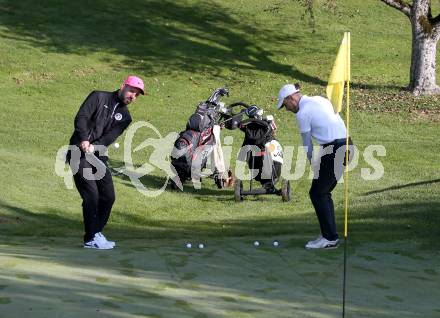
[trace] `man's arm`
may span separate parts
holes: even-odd
[[[310,163],[311,163],[313,148],[312,138],[311,133],[311,119],[308,112],[307,113],[307,109],[305,109],[301,112],[297,113],[297,120],[299,128],[303,142],[303,146],[306,147],[307,155],[307,157]]]
[[[312,140],[311,131],[307,131],[309,132],[301,133],[301,134],[303,142],[303,146],[306,147],[307,153],[307,157],[309,161],[310,162],[311,162],[313,150],[313,145]]]
[[[109,131],[96,140],[92,141],[94,145],[103,145],[107,147],[115,141],[124,131],[129,125],[130,124],[132,120],[131,118],[127,118],[126,120],[122,121],[116,121],[115,123]]]
[[[98,94],[95,92],[91,92],[81,106],[75,118],[74,123],[75,131],[78,135],[82,143],[83,141],[89,141],[89,137],[90,131],[89,122],[96,110],[98,105]]]

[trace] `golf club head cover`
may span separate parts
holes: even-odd
[[[246,108],[245,113],[247,116],[251,117],[255,117],[255,114],[256,116],[259,110],[259,108],[255,105],[251,105],[250,107]]]

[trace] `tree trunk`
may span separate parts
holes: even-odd
[[[430,8],[429,1],[414,1],[410,16],[412,31],[412,53],[410,73],[410,82],[407,89],[415,95],[419,95],[440,94],[440,88],[436,83],[436,47],[440,34],[438,27],[434,28],[428,19],[430,12]]]

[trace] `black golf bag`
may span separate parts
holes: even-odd
[[[276,127],[274,121],[260,118],[249,118],[241,123],[240,128],[244,133],[245,135],[239,159],[247,162],[249,169],[253,169],[257,171],[254,181],[260,182],[263,188],[268,189],[274,188],[281,175],[281,170],[283,162],[283,155],[282,148],[278,141],[275,138],[275,131]]]
[[[219,121],[222,115],[220,108],[224,105],[218,101],[223,96],[228,95],[227,88],[220,88],[215,91],[207,101],[199,104],[196,109],[195,113],[191,115],[187,123],[185,131],[180,132],[179,136],[175,142],[173,151],[171,155],[171,164],[175,169],[181,183],[193,179],[200,179],[202,170],[204,169],[216,143],[213,131],[214,127]]]
[[[244,132],[244,140],[238,157],[238,161],[246,162],[250,170],[251,176],[248,190],[244,189],[242,180],[238,176],[234,181],[234,197],[236,202],[242,201],[246,195],[277,195],[281,196],[283,201],[287,202],[291,200],[290,182],[287,180],[282,180],[280,188],[276,188],[276,184],[281,178],[281,174],[283,162],[283,152],[282,147],[275,137],[276,127],[273,116],[263,116],[263,110],[254,105],[249,105],[242,102],[236,102],[228,106],[229,111],[227,112],[228,118],[223,123],[226,129],[239,129]],[[261,184],[261,188],[252,189],[253,179]],[[239,113],[233,112],[234,107],[242,107]]]

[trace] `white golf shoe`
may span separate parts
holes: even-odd
[[[316,240],[310,241],[305,245],[305,248],[308,249],[332,249],[337,248],[339,243],[339,239],[332,241],[326,239],[320,235]]]
[[[113,247],[115,247],[116,244],[115,241],[111,241],[107,240],[107,239],[103,234],[102,232],[101,232],[96,233],[100,236]]]
[[[99,249],[106,250],[111,249],[115,246],[112,245],[100,235],[99,234],[101,233],[96,233],[93,239],[89,241],[84,243],[84,248],[95,249]]]

